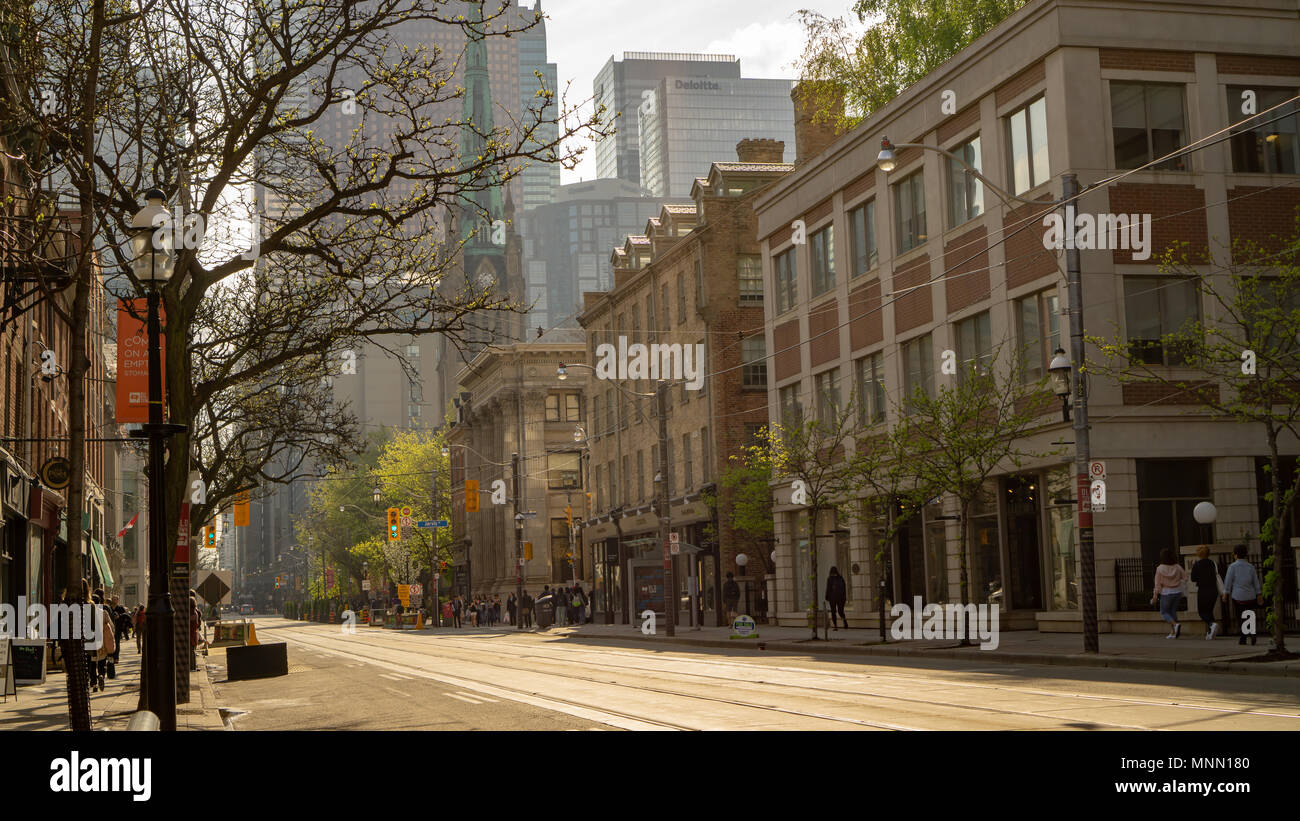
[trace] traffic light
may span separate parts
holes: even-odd
[[[400,512],[398,508],[387,508],[388,534],[388,541],[401,541],[401,533]]]
[[[531,561],[533,558],[533,543],[530,541],[525,541],[523,544],[524,556],[525,560]]]
[[[465,488],[465,509],[467,513],[474,513],[479,512],[479,482],[476,480],[466,480],[464,484]]]
[[[215,548],[216,544],[216,536],[215,527],[204,527],[205,535],[205,546],[208,548]]]

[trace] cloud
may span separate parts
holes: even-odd
[[[765,23],[753,22],[723,38],[710,41],[705,48],[706,52],[731,54],[740,59],[743,77],[794,79],[797,75],[796,63],[803,49],[804,36],[801,26],[794,20],[779,20]]]

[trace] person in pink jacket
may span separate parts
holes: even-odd
[[[1182,628],[1177,619],[1177,609],[1182,597],[1186,573],[1173,550],[1166,547],[1161,553],[1161,564],[1157,566],[1154,576],[1154,590],[1152,604],[1159,602],[1159,607],[1162,618],[1171,625],[1168,639],[1177,639]]]

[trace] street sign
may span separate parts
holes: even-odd
[[[669,537],[670,543],[675,544],[679,543],[679,533],[675,532],[670,532]]]
[[[1089,478],[1095,480],[1104,480],[1107,478],[1105,462],[1099,460],[1090,462],[1089,471]]]
[[[412,515],[412,507],[406,506],[401,508],[401,515],[405,518],[410,518]]]
[[[1106,508],[1106,484],[1104,479],[1096,479],[1092,481],[1090,490],[1091,512],[1105,512]]]
[[[402,526],[409,528],[414,527],[414,521],[410,516],[404,515],[402,517]]]
[[[756,622],[749,615],[741,614],[736,617],[732,623],[732,632],[730,638],[737,639],[758,638]]]
[[[523,518],[528,519],[536,518],[538,514],[536,511],[531,511],[527,512],[524,512],[520,514]]]
[[[418,520],[414,526],[418,529],[433,529],[436,527],[441,526],[440,521],[428,520]]]
[[[418,597],[422,595],[422,585],[418,583],[413,584],[409,585],[409,595]]]
[[[368,591],[371,589],[371,585],[370,580],[366,579],[362,581],[362,591]]]
[[[213,570],[201,571],[201,577],[194,589],[198,596],[210,605],[227,604],[231,603],[231,571]]]
[[[436,527],[440,528],[444,528],[449,527],[449,520],[444,519],[440,519],[435,522]]]

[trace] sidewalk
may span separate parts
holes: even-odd
[[[1099,637],[1100,653],[1083,654],[1081,634],[1028,631],[1002,631],[997,649],[981,650],[976,646],[960,648],[954,641],[917,640],[881,643],[878,629],[845,629],[829,632],[830,641],[812,641],[810,628],[758,625],[758,639],[730,639],[730,628],[706,627],[696,630],[678,625],[675,637],[642,634],[638,626],[590,624],[575,628],[553,628],[545,632],[571,640],[619,640],[674,645],[755,649],[786,653],[824,653],[859,657],[880,656],[1021,664],[1037,664],[1124,669],[1300,677],[1300,660],[1262,662],[1242,660],[1263,655],[1273,643],[1263,636],[1256,646],[1240,646],[1235,637],[1222,637],[1207,642],[1199,631],[1186,630],[1179,640],[1143,634],[1106,633]],[[1300,637],[1290,637],[1293,648],[1300,647]]]
[[[0,730],[69,730],[65,673],[57,671],[47,673],[45,685],[18,685],[16,697],[12,696],[0,705]],[[128,639],[116,668],[116,678],[108,680],[104,691],[91,693],[92,730],[124,730],[138,705],[141,665],[141,656],[136,652],[134,639]],[[200,671],[190,673],[190,702],[177,705],[177,730],[224,730],[225,726],[217,706],[216,697],[204,661],[200,655]]]

